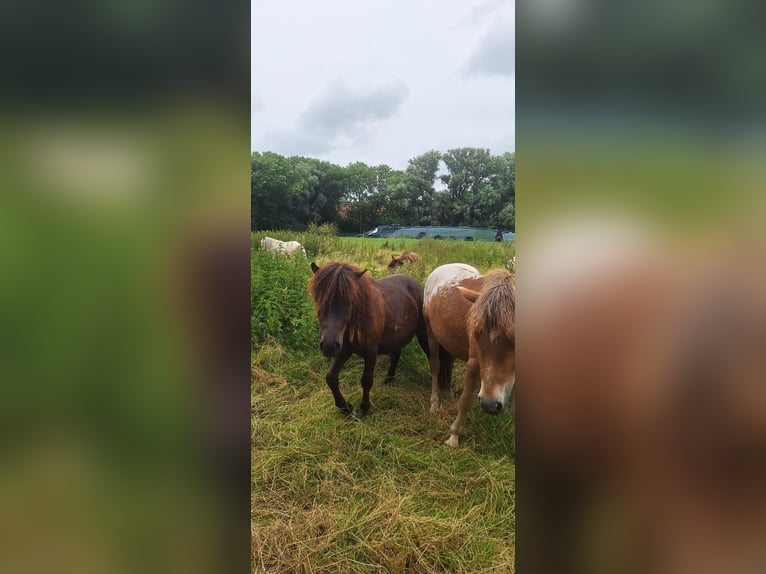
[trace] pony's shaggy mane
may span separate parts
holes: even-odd
[[[497,269],[489,272],[485,277],[484,285],[478,298],[472,306],[468,319],[468,327],[470,332],[476,335],[486,334],[492,343],[500,336],[515,344],[515,277],[505,269]]]
[[[309,281],[308,288],[315,302],[317,315],[320,317],[331,311],[340,307],[349,307],[351,311],[351,316],[346,328],[352,342],[364,342],[365,327],[374,319],[383,316],[382,311],[374,312],[378,306],[375,296],[375,281],[366,274],[362,274],[363,270],[355,265],[333,262],[320,267],[313,275]]]

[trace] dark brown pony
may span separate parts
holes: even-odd
[[[455,357],[466,361],[466,372],[457,417],[450,429],[449,446],[457,446],[460,429],[478,388],[479,404],[484,411],[491,414],[500,414],[510,400],[510,394],[515,381],[515,279],[507,270],[497,269],[483,276],[474,268],[464,264],[449,264],[438,267],[430,274],[426,282],[424,302],[424,316],[428,336],[432,382],[431,411],[435,413],[439,402],[439,390],[447,391],[449,381],[444,380],[445,360],[449,368]]]
[[[333,358],[325,379],[333,395],[337,407],[350,415],[352,407],[340,393],[338,373],[352,354],[360,355],[364,361],[364,369],[361,381],[363,396],[357,412],[358,417],[365,417],[370,407],[369,397],[377,355],[382,354],[391,355],[391,361],[385,381],[388,385],[394,377],[402,348],[415,336],[428,356],[427,338],[422,314],[423,289],[416,279],[407,275],[396,275],[376,281],[355,265],[332,262],[320,267],[312,262],[311,267],[314,274],[307,285],[314,299],[320,326],[320,350],[325,356]]]
[[[397,257],[392,255],[391,260],[387,266],[388,274],[392,274],[397,273],[399,269],[403,266],[404,262],[412,264],[420,260],[420,256],[415,252],[409,251],[405,251],[401,255]]]

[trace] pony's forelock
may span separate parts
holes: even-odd
[[[493,342],[501,337],[511,341],[515,341],[515,277],[505,269],[496,269],[486,275],[480,295],[472,306],[468,320],[469,331],[477,335],[484,334]]]
[[[352,341],[362,339],[365,331],[363,317],[365,312],[369,312],[370,302],[374,281],[360,268],[354,265],[335,262],[320,267],[313,275],[308,284],[309,290],[315,302],[317,315],[321,317],[331,310],[339,307],[346,306],[351,309],[351,317],[347,325],[349,336]]]

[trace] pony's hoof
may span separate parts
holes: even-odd
[[[459,442],[458,436],[456,435],[451,434],[449,438],[445,441],[445,444],[453,448],[458,446]]]
[[[344,406],[337,406],[340,411],[340,412],[346,415],[352,415],[353,413],[353,408],[351,404],[348,403]]]
[[[434,413],[438,412],[438,407],[439,409],[438,401],[437,403],[433,403],[432,401],[430,408],[430,413]]]
[[[361,405],[357,408],[356,415],[356,417],[360,419],[361,419],[365,418],[368,413],[369,409],[363,409]]]
[[[393,383],[393,378],[388,378],[384,379],[384,385],[392,385]]]

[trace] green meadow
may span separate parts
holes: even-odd
[[[506,265],[514,254],[514,244],[398,239],[340,238],[320,229],[307,233],[275,231],[252,233],[251,353],[252,489],[251,514],[253,572],[347,572],[352,573],[415,572],[512,572],[515,546],[513,421],[512,412],[493,418],[474,408],[466,422],[460,448],[452,449],[443,444],[455,415],[465,367],[459,360],[454,367],[452,399],[444,400],[438,413],[429,413],[430,381],[427,358],[414,340],[404,349],[393,386],[382,385],[389,357],[378,357],[370,414],[363,421],[338,412],[323,378],[330,362],[318,350],[319,329],[306,285],[311,274],[310,262],[342,261],[357,264],[377,279],[385,276],[388,260],[408,249],[421,255],[420,262],[401,268],[422,282],[437,265],[465,261],[483,272]],[[360,401],[362,360],[354,356],[340,373],[341,391],[354,406]],[[299,240],[305,247],[308,256],[281,257],[260,251],[260,239],[266,235],[283,240]]]

